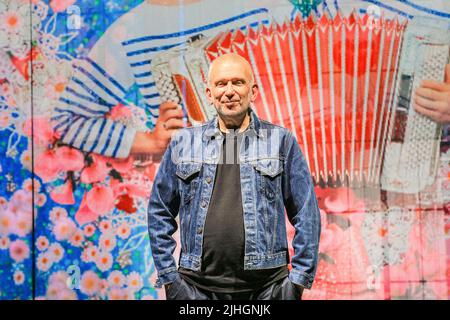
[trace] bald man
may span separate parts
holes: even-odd
[[[217,117],[201,126],[181,129],[173,138],[165,154],[153,186],[148,210],[149,234],[153,257],[158,274],[157,287],[165,286],[167,299],[220,300],[248,299],[269,300],[291,300],[300,299],[304,288],[310,289],[314,280],[318,258],[318,246],[320,235],[320,216],[312,181],[306,162],[296,141],[288,130],[259,119],[251,107],[258,95],[258,88],[254,81],[251,67],[245,59],[235,54],[226,54],[216,59],[210,67],[206,95],[217,111]],[[181,253],[178,269],[173,256],[176,244],[172,236],[178,227],[175,218],[180,214]],[[293,240],[294,256],[289,258],[285,219],[285,209],[289,220],[296,230]],[[291,270],[287,268],[289,261],[292,266]]]

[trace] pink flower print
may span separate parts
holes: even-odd
[[[59,300],[59,296],[61,292],[68,289],[67,282],[68,278],[68,274],[62,271],[57,271],[59,272],[54,273],[50,276],[49,283],[47,288],[46,295],[47,299],[52,300]],[[47,254],[43,254],[40,258],[45,261],[43,265],[42,262],[40,267],[38,267],[41,271],[45,271],[49,270],[52,264],[53,264]],[[40,269],[44,266],[44,270]],[[39,262],[39,257],[38,260]]]
[[[111,119],[116,121],[122,119],[127,119],[131,117],[133,115],[132,114],[131,110],[127,107],[121,104],[118,104],[111,109],[110,113],[110,117]]]
[[[0,250],[7,250],[9,248],[10,242],[9,237],[5,236],[6,237],[0,237]]]
[[[104,272],[110,270],[112,266],[113,262],[113,256],[108,252],[100,252],[95,262],[96,262],[96,265],[100,271]]]
[[[72,236],[69,241],[71,245],[75,246],[76,247],[81,247],[83,243],[84,239],[84,235],[82,230],[77,230]]]
[[[119,288],[123,287],[125,283],[125,277],[121,271],[117,270],[115,270],[110,273],[108,277],[108,282],[109,286]]]
[[[54,12],[60,12],[65,11],[65,10],[76,2],[76,0],[51,0],[50,2],[50,6]]]
[[[45,85],[46,91],[46,96],[51,99],[55,100],[59,98],[64,91],[67,83],[67,79],[60,75],[54,78],[50,78],[46,83]]]
[[[144,188],[134,184],[128,183],[118,183],[114,188],[114,194],[116,197],[120,195],[125,194],[131,197],[140,197],[144,198],[149,197],[150,190],[148,190]]]
[[[69,180],[64,184],[58,187],[50,193],[50,196],[56,203],[64,205],[71,205],[75,204],[75,200],[74,198],[72,186],[72,182]]]
[[[57,299],[55,300],[77,300],[77,296],[75,292],[76,291],[71,290],[67,288],[64,289],[59,291],[57,295]]]
[[[36,241],[36,246],[39,251],[43,251],[47,249],[49,245],[49,243],[48,239],[44,236],[40,236]]]
[[[60,241],[69,239],[75,233],[77,229],[75,223],[69,218],[60,218],[55,224],[53,228],[53,232],[57,240]]]
[[[48,146],[49,144],[53,144],[55,140],[55,136],[54,131],[48,119],[43,117],[33,117],[35,118],[26,120],[23,126],[23,133],[29,137],[33,136],[33,140],[37,145],[42,146]]]
[[[31,206],[32,206],[31,202],[21,203],[10,201],[8,205],[7,211],[9,211],[14,217],[14,223],[16,223],[19,218],[19,217],[25,219],[31,219],[32,215],[32,210]],[[15,227],[13,224],[11,231],[15,231],[14,227]]]
[[[98,219],[99,215],[98,213],[90,209],[90,208],[87,204],[87,193],[84,194],[80,207],[79,208],[79,209],[75,215],[75,219],[78,223],[81,226],[95,221]],[[90,235],[85,235],[88,236]]]
[[[59,166],[58,166],[54,150],[47,150],[37,156],[34,167],[36,175],[38,176],[46,183],[50,182],[55,180],[60,172]]]
[[[107,166],[105,160],[101,157],[96,155],[92,155],[93,161],[92,165],[91,165],[83,170],[81,176],[81,182],[88,184],[94,183],[95,182],[99,182],[103,181],[107,177],[110,170]]]
[[[31,192],[28,192],[24,190],[17,190],[13,195],[10,200],[9,205],[9,210],[14,213],[16,214],[28,212],[29,212],[31,216],[32,200],[32,196]]]
[[[30,251],[29,247],[26,243],[25,241],[19,239],[11,243],[9,249],[10,255],[13,260],[17,263],[21,263],[22,262],[30,256]]]
[[[61,218],[67,218],[68,215],[67,210],[61,207],[54,207],[50,212],[50,220],[54,223],[55,223]]]
[[[0,235],[6,236],[13,232],[13,228],[16,222],[16,218],[15,215],[8,210],[0,210]]]
[[[101,297],[106,297],[108,293],[109,287],[108,282],[107,280],[102,278],[100,283],[100,287],[99,294]]]
[[[117,270],[111,272],[108,277],[108,283],[110,287],[114,287],[119,288],[123,287],[125,283],[125,277],[121,271]]]
[[[49,277],[49,284],[61,283],[65,284],[69,276],[66,272],[62,271],[58,271],[54,273]]]
[[[82,260],[85,262],[95,262],[97,258],[99,255],[99,251],[97,247],[91,245],[83,250],[82,256]]]
[[[120,226],[118,226],[116,230],[116,234],[119,238],[124,239],[128,238],[129,237],[131,233],[131,229],[128,223],[127,222],[123,222]]]
[[[126,291],[122,289],[116,288],[112,288],[114,289],[111,289],[108,295],[108,300],[125,300],[126,298]]]
[[[143,281],[141,276],[136,272],[131,272],[127,277],[127,284],[128,286],[133,292],[138,291],[143,287]]]
[[[64,248],[58,243],[54,243],[49,247],[48,251],[50,255],[52,261],[56,263],[60,261],[63,257],[65,252]]]
[[[100,221],[99,228],[102,233],[110,233],[114,231],[112,227],[112,226],[111,222],[107,220]]]
[[[24,213],[26,214],[19,214],[16,218],[16,220],[13,229],[12,229],[14,234],[18,235],[20,237],[24,237],[31,232],[32,226],[32,219],[30,219],[29,214]]]
[[[116,246],[116,238],[114,234],[112,233],[105,233],[101,235],[99,241],[99,245],[102,251],[106,251],[111,252]]]
[[[100,288],[101,279],[99,277],[95,272],[91,271],[86,271],[83,275],[81,279],[81,284],[80,288],[83,293],[89,296],[95,295],[99,292]]]
[[[22,20],[24,20],[18,12],[12,11],[8,11],[1,15],[1,21],[3,25],[2,27],[12,33],[16,33],[20,32],[23,27],[24,21]]]
[[[33,180],[31,179],[27,179],[23,182],[22,187],[22,189],[27,192],[32,192],[33,190]],[[34,186],[36,189],[36,191],[39,191],[40,187],[39,181],[35,179],[34,180]]]
[[[111,211],[114,207],[114,197],[113,192],[111,188],[106,186],[96,186],[88,192],[87,197],[87,204],[90,209],[100,215],[104,215]]]
[[[25,279],[25,275],[22,271],[18,270],[16,270],[13,276],[14,282],[17,285],[22,285],[24,283]]]
[[[2,209],[6,209],[8,204],[8,202],[4,197],[0,197],[0,210]]]
[[[131,155],[127,158],[122,159],[116,158],[107,158],[108,163],[110,163],[115,170],[122,174],[128,173],[129,171],[133,169],[133,165],[134,159]]]
[[[81,254],[80,256],[81,260],[82,261],[86,263],[86,262],[90,262],[90,259],[88,255],[88,250],[86,249],[84,249]]]
[[[20,157],[20,162],[23,166],[31,171],[32,171],[31,164],[32,166],[31,156],[31,152],[28,150],[27,150],[23,152]]]
[[[328,212],[339,213],[345,213],[352,209],[357,201],[353,191],[349,188],[341,187],[342,188],[331,189],[327,196],[325,197],[324,202],[325,207]]]
[[[87,225],[83,228],[83,232],[86,237],[90,237],[95,233],[95,229],[96,230],[94,225],[93,224],[89,224]]]
[[[84,166],[84,156],[79,150],[65,146],[58,148],[55,152],[55,156],[60,170],[67,171],[80,171]]]
[[[109,186],[115,190],[116,188],[122,184],[123,183],[118,180],[112,177],[109,180]],[[114,190],[114,195],[116,196],[116,192]]]
[[[69,289],[68,285],[71,280],[66,272],[62,271],[57,271],[51,275],[48,282],[47,293],[47,298],[51,300],[77,300],[77,295],[74,290]]]
[[[36,204],[38,207],[42,207],[46,202],[47,198],[45,194],[41,193],[36,195]]]

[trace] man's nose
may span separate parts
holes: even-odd
[[[225,90],[225,95],[229,96],[233,96],[235,92],[234,93],[234,89],[231,81],[230,80],[227,84],[226,91]]]

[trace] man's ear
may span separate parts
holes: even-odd
[[[212,96],[212,93],[210,88],[208,86],[206,89],[206,95],[208,100],[210,104],[213,104],[214,100]]]
[[[252,87],[252,91],[251,102],[254,102],[256,99],[259,93],[259,89],[258,85],[254,84]]]

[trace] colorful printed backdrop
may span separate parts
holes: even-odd
[[[154,287],[156,276],[149,244],[146,210],[153,179],[158,168],[157,160],[139,166],[132,157],[120,158],[106,152],[92,152],[63,141],[56,125],[63,93],[67,91],[82,61],[89,61],[91,49],[104,37],[117,20],[142,4],[143,0],[0,0],[0,299],[164,299],[164,291]],[[450,188],[450,157],[448,128],[444,127],[438,170],[435,181],[425,191],[415,194],[402,194],[364,188],[316,188],[322,215],[322,230],[318,271],[313,289],[304,293],[304,299],[448,299],[450,284],[449,268],[450,250],[449,230]],[[334,16],[338,10],[364,12],[382,10],[389,16],[396,14],[406,19],[424,15],[450,20],[450,2],[421,0],[301,1],[260,1],[275,18],[328,14]],[[159,112],[147,104],[139,81],[129,84],[121,103],[114,104],[104,101],[111,109],[101,117],[122,125],[152,131]],[[234,1],[236,14],[247,11],[252,1]],[[158,47],[163,50],[170,48],[161,42]],[[79,99],[92,99],[77,92]],[[383,205],[372,206],[375,193],[375,202]],[[97,71],[102,68],[92,62]]]

